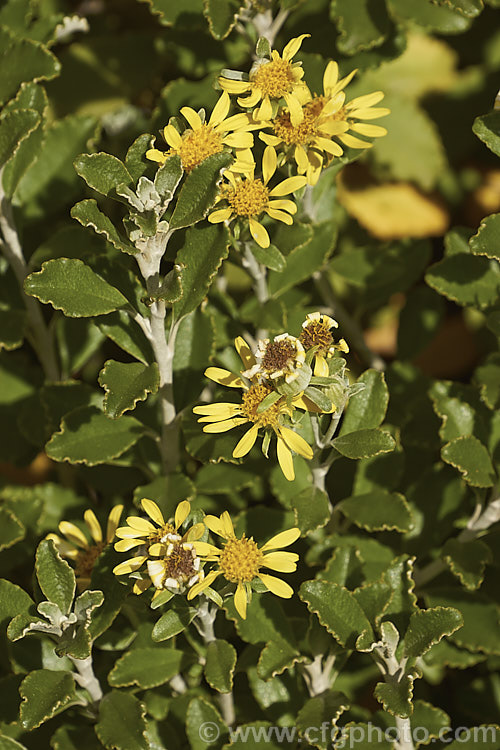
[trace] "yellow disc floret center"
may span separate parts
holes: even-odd
[[[186,172],[192,171],[194,167],[203,162],[206,158],[223,150],[222,137],[209,125],[203,124],[200,128],[192,131],[188,131],[184,134],[181,145],[176,149],[171,149],[170,153],[178,153],[181,159],[182,165]]]
[[[269,201],[269,191],[260,179],[245,179],[237,182],[235,187],[227,187],[224,192],[224,196],[237,216],[251,217],[260,215],[268,205]]]
[[[299,125],[293,126],[291,122],[290,114],[286,111],[278,115],[273,124],[275,134],[287,145],[308,145],[319,133],[317,120],[323,109],[325,101],[325,97],[315,97],[312,101],[307,103],[303,108],[303,112],[304,118]]]
[[[219,567],[227,581],[235,583],[246,582],[251,582],[257,575],[262,562],[263,554],[259,549],[255,541],[251,538],[249,539],[244,536],[240,539],[229,539],[225,544],[220,557]]]
[[[321,354],[326,354],[329,350],[333,343],[333,339],[329,325],[321,321],[314,320],[309,322],[302,330],[300,334],[299,339],[303,346],[307,350],[313,347],[318,347],[317,351]]]
[[[296,82],[294,77],[292,65],[289,61],[282,59],[277,59],[261,65],[252,77],[252,81],[256,87],[260,89],[264,95],[278,99],[291,92]]]
[[[242,401],[242,411],[249,421],[253,422],[260,427],[275,426],[278,422],[279,415],[282,409],[280,405],[282,398],[260,413],[257,413],[257,409],[267,395],[272,392],[272,389],[264,385],[256,384],[251,386],[249,390],[243,394]]]

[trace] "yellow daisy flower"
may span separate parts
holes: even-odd
[[[222,152],[225,146],[246,153],[253,145],[253,135],[248,131],[255,126],[247,115],[242,113],[227,117],[230,106],[230,96],[224,91],[212,112],[209,121],[205,123],[200,114],[190,107],[183,107],[180,111],[187,121],[189,126],[181,135],[173,125],[169,124],[163,129],[163,135],[170,148],[167,152],[152,148],[146,152],[146,157],[151,160],[163,164],[169,156],[176,154],[180,156],[183,169],[189,173],[209,156]]]
[[[348,354],[349,348],[344,339],[340,339],[335,345],[332,332],[338,325],[337,321],[325,314],[314,312],[306,316],[306,320],[302,323],[302,329],[299,339],[306,351],[314,347],[316,348],[315,356],[314,375],[321,377],[328,377],[329,373],[329,369],[327,358],[331,358],[337,350]]]
[[[259,412],[259,407],[267,396],[274,392],[273,388],[265,383],[254,382],[249,384],[240,377],[223,368],[209,367],[205,372],[206,377],[219,384],[243,390],[241,403],[218,403],[199,406],[193,409],[194,413],[202,416],[197,422],[206,423],[202,431],[209,433],[225,432],[240,425],[251,423],[250,428],[238,442],[232,454],[235,459],[247,455],[255,444],[260,427],[267,432],[273,431],[277,438],[277,457],[284,476],[291,481],[295,478],[292,451],[308,459],[313,457],[313,450],[306,441],[286,424],[299,404],[304,408],[301,397],[292,400],[281,397],[264,410]],[[235,342],[236,348],[247,370],[256,365],[256,360],[245,341],[238,337]]]
[[[301,340],[286,333],[277,336],[271,341],[267,339],[259,341],[256,353],[256,363],[249,369],[241,374],[252,379],[257,374],[273,380],[284,378],[287,383],[293,382],[298,376],[305,361],[305,352]]]
[[[324,94],[311,96],[308,91],[302,104],[303,118],[299,125],[294,125],[291,119],[290,112],[283,108],[269,124],[273,130],[273,134],[261,132],[260,137],[267,145],[284,149],[287,156],[295,160],[299,174],[305,174],[309,185],[316,184],[322,169],[329,164],[332,158],[342,155],[343,151],[339,144],[334,141],[333,137],[344,133],[350,128],[346,121],[332,117],[342,106],[344,98],[342,92],[333,90],[331,96],[327,94],[329,78],[324,71]]]
[[[363,121],[376,119],[390,114],[390,109],[382,107],[375,107],[384,97],[384,93],[379,91],[358,97],[345,104],[345,94],[343,90],[353,77],[357,71],[353,71],[340,81],[338,77],[339,72],[337,63],[332,61],[327,66],[324,76],[324,87],[325,95],[332,99],[337,96],[338,105],[332,116],[337,121],[346,122],[348,130],[363,136],[374,138],[383,136],[387,134],[387,130],[383,127],[364,122],[356,122],[359,120]],[[338,139],[345,145],[352,148],[368,148],[372,146],[371,142],[362,140],[348,132],[344,132],[337,135]]]
[[[271,593],[284,598],[290,598],[293,594],[293,589],[288,584],[272,575],[261,573],[260,569],[265,568],[284,573],[295,572],[298,558],[296,553],[285,552],[280,549],[293,543],[300,537],[300,529],[294,528],[284,531],[274,536],[260,548],[252,537],[248,538],[244,535],[238,539],[235,534],[234,529],[229,513],[225,511],[219,518],[209,515],[205,517],[205,524],[212,532],[220,536],[225,540],[222,549],[208,543],[194,542],[198,552],[206,561],[218,563],[218,568],[209,572],[203,580],[192,587],[186,597],[190,600],[212,585],[220,574],[229,582],[238,584],[234,595],[234,603],[237,611],[242,618],[246,618],[247,603],[251,601],[252,590],[250,584],[257,577]]]
[[[201,561],[197,554],[193,543],[182,541],[181,537],[176,538],[172,535],[166,546],[164,556],[160,559],[152,560],[148,558],[147,565],[148,575],[156,589],[153,600],[164,590],[168,590],[174,593],[183,593],[192,586],[203,579],[203,572],[200,568]]]
[[[267,231],[258,219],[265,213],[270,217],[289,225],[293,223],[292,217],[297,211],[297,206],[293,201],[282,197],[294,192],[304,186],[307,181],[305,177],[297,176],[287,178],[271,189],[267,185],[275,173],[277,166],[277,159],[275,150],[268,146],[265,150],[262,161],[262,178],[254,178],[254,167],[244,175],[235,175],[231,168],[223,172],[227,182],[221,186],[217,202],[223,201],[227,203],[227,207],[215,209],[208,217],[208,221],[212,223],[219,223],[236,219],[248,219],[250,233],[256,242],[263,248],[269,247],[270,239]]]
[[[166,522],[158,505],[153,500],[143,498],[140,505],[151,520],[135,516],[130,516],[126,519],[127,525],[116,530],[116,536],[121,540],[115,543],[115,550],[119,552],[127,552],[134,549],[138,551],[136,555],[115,566],[112,572],[116,575],[130,574],[137,571],[151,558],[166,556],[168,545],[172,542],[180,541],[184,542],[194,538],[199,538],[203,532],[203,524],[195,524],[182,538],[177,532],[188,516],[191,509],[189,501],[182,501],[176,508],[173,523]],[[141,593],[151,585],[151,579],[138,579],[134,586],[133,593]]]
[[[284,99],[290,112],[292,123],[297,126],[303,119],[303,114],[300,100],[307,88],[302,80],[304,73],[300,63],[292,63],[292,59],[299,50],[304,39],[311,35],[304,34],[290,40],[284,48],[281,57],[277,51],[272,51],[270,60],[266,58],[259,60],[250,72],[248,81],[234,79],[221,76],[218,81],[222,89],[230,94],[238,95],[238,105],[247,108],[254,108],[253,117],[257,120],[269,120],[273,115],[273,107],[280,99]]]
[[[65,540],[53,533],[47,535],[47,538],[53,540],[57,549],[61,556],[73,562],[75,566],[75,572],[78,589],[83,590],[88,588],[93,568],[97,559],[107,545],[111,543],[115,537],[116,530],[123,510],[123,505],[116,505],[111,510],[108,517],[105,538],[100,524],[94,512],[90,508],[84,512],[84,520],[89,532],[90,538],[76,525],[67,521],[61,521],[58,527]]]

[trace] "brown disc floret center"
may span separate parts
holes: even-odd
[[[264,355],[261,364],[263,369],[269,372],[281,370],[289,366],[291,360],[294,360],[297,354],[296,348],[293,342],[286,340],[269,342],[266,347]]]
[[[170,578],[182,582],[187,581],[195,575],[197,571],[195,570],[193,552],[191,548],[186,548],[181,542],[173,543],[173,548],[164,560],[165,570],[165,578]]]
[[[319,354],[326,354],[334,342],[330,327],[322,321],[310,321],[302,330],[300,334],[299,339],[306,350],[316,346]]]

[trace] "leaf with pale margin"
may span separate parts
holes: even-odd
[[[101,743],[109,750],[149,750],[150,746],[145,736],[146,727],[144,706],[133,695],[121,691],[113,690],[102,698],[99,707],[99,720],[95,726],[96,733]]]
[[[125,411],[134,409],[138,401],[146,400],[149,394],[157,392],[159,385],[159,370],[156,361],[149,365],[145,365],[141,363],[124,363],[113,360],[108,360],[99,374],[98,379],[99,384],[103,387],[106,393],[103,404],[105,414],[114,419],[120,417]]]
[[[37,548],[35,569],[40,588],[49,601],[55,603],[65,615],[71,611],[72,604],[76,589],[75,575],[73,570],[66,561],[61,558],[52,540],[42,540]]]
[[[410,618],[408,627],[404,637],[404,654],[410,658],[415,658],[423,655],[434,645],[440,642],[443,637],[451,635],[463,626],[463,617],[459,611],[451,607],[438,607],[418,611],[413,613]]]
[[[318,616],[320,622],[335,638],[344,648],[354,649],[360,636],[373,636],[371,624],[353,594],[346,589],[334,583],[323,581],[307,581],[302,584],[299,594],[300,598],[307,603],[309,610]]]
[[[104,235],[109,242],[117,249],[128,254],[133,255],[138,252],[137,248],[129,242],[126,238],[121,236],[116,228],[111,221],[98,207],[97,202],[93,199],[86,199],[76,204],[71,210],[71,216],[81,224],[86,227],[91,227],[98,234]]]
[[[495,473],[490,456],[485,446],[475,436],[466,436],[457,438],[446,444],[441,451],[441,456],[443,460],[458,469],[467,483],[475,487],[490,487],[494,485],[495,481]]]
[[[469,243],[472,253],[476,255],[485,256],[492,259],[500,260],[500,213],[489,215],[482,220],[477,233],[470,238]]]
[[[232,155],[226,152],[222,152],[210,156],[192,170],[188,175],[181,189],[172,215],[169,223],[172,230],[192,225],[203,219],[215,201],[216,193],[216,183],[220,175],[221,169],[229,166],[233,159]]]
[[[472,129],[475,134],[480,140],[484,142],[491,151],[498,156],[500,156],[500,112],[494,111],[482,116],[477,117],[474,121]]]
[[[117,289],[109,284],[82,261],[76,259],[60,258],[43,263],[41,271],[30,274],[25,280],[24,287],[27,294],[35,297],[45,304],[50,304],[56,309],[62,310],[67,317],[90,317],[107,314],[129,304],[125,296]]]
[[[341,511],[356,525],[369,531],[395,530],[401,533],[406,533],[414,527],[414,521],[410,507],[402,494],[398,493],[391,493],[384,490],[375,490],[371,492],[349,497],[339,503],[335,508]]]
[[[180,672],[181,664],[184,655],[182,651],[168,648],[154,648],[137,648],[129,651],[122,655],[116,662],[108,677],[109,684],[114,687],[125,687],[136,685],[142,689],[150,689],[163,684]]]
[[[74,410],[62,420],[60,430],[54,434],[46,446],[47,455],[54,460],[59,462],[66,461],[70,463],[82,463],[92,466],[108,462],[121,455],[139,440],[144,433],[144,426],[134,418],[129,416],[122,416],[114,420],[109,418],[97,408],[90,406]]]
[[[0,120],[0,167],[13,156],[21,142],[33,132],[41,120],[40,114],[33,109],[18,109],[5,113]]]
[[[335,438],[332,442],[332,446],[340,453],[344,456],[351,459],[357,459],[366,458],[393,451],[396,445],[394,438],[387,432],[377,429],[362,429]]]
[[[204,669],[205,677],[210,686],[215,690],[222,693],[230,693],[233,686],[233,676],[237,658],[237,654],[235,648],[228,641],[221,639],[217,639],[208,643]]]
[[[92,154],[81,154],[74,160],[74,167],[78,175],[83,178],[88,185],[95,190],[103,195],[107,196],[113,193],[119,185],[124,184],[128,185],[133,182],[132,177],[122,162],[116,157],[103,152]]]
[[[350,397],[343,419],[339,435],[345,435],[360,429],[369,429],[379,427],[385,417],[389,400],[389,394],[383,373],[373,369],[368,369],[360,376],[356,382],[365,386],[355,395]]]
[[[20,719],[22,727],[27,731],[31,731],[61,712],[74,703],[76,698],[74,681],[71,673],[66,671],[54,671],[45,669],[31,671],[24,679],[20,686],[19,691],[23,700],[20,707]]]

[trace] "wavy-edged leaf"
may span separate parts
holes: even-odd
[[[438,607],[417,611],[411,615],[408,627],[404,637],[404,653],[410,658],[415,658],[423,655],[434,645],[440,642],[443,637],[451,635],[463,625],[463,619],[461,614],[458,610],[451,607]]]
[[[344,414],[340,432],[340,436],[356,431],[354,430],[377,428],[384,420],[389,400],[389,394],[384,374],[374,369],[367,369],[355,382],[363,384],[363,388],[350,398]]]
[[[110,154],[103,152],[92,154],[81,154],[75,159],[74,164],[75,169],[78,175],[83,178],[88,185],[95,190],[100,193],[107,196],[121,184],[129,185],[133,182],[132,177],[123,163],[116,157]]]
[[[472,129],[476,136],[485,143],[488,148],[496,155],[500,157],[500,112],[494,111],[478,117],[474,121]]]
[[[35,569],[40,588],[47,599],[57,605],[63,614],[68,614],[71,609],[76,589],[76,584],[74,571],[68,563],[62,559],[52,539],[46,539],[41,541],[37,548]]]
[[[415,677],[413,674],[404,674],[400,680],[394,679],[387,682],[379,682],[375,687],[374,696],[383,706],[384,710],[392,715],[407,718],[413,713],[413,705],[412,701],[413,693],[413,684]]]
[[[103,697],[99,705],[99,719],[94,729],[101,743],[109,750],[148,750],[150,745],[145,735],[146,731],[145,712],[144,706],[133,695],[120,691],[114,690]]]
[[[170,229],[177,229],[192,225],[203,219],[215,201],[216,193],[216,183],[219,178],[221,169],[228,166],[233,159],[232,155],[226,152],[222,152],[208,157],[188,174],[180,191],[170,222]]]
[[[441,555],[451,571],[467,589],[472,590],[479,588],[483,580],[486,565],[491,562],[492,558],[491,551],[487,544],[480,540],[461,541],[457,539],[449,539],[443,547]]]
[[[98,207],[97,202],[93,199],[86,199],[76,204],[71,210],[71,216],[81,224],[86,227],[91,227],[98,234],[104,235],[109,242],[117,249],[128,254],[133,255],[138,252],[137,248],[121,235],[111,221]]]
[[[15,109],[17,110],[7,111],[0,119],[0,166],[10,159],[17,149],[22,141],[30,135],[38,125],[41,120],[40,114],[34,109]]]
[[[2,505],[0,508],[0,551],[11,547],[24,538],[26,533],[25,527],[12,511]]]
[[[388,432],[378,429],[363,429],[352,432],[334,439],[332,443],[336,450],[344,456],[351,459],[357,459],[366,458],[393,451],[396,445],[394,438]]]
[[[300,598],[306,602],[310,611],[317,615],[320,622],[344,648],[354,649],[360,636],[374,636],[371,625],[360,605],[351,592],[336,584],[325,581],[307,581],[302,584],[299,594]]]
[[[97,274],[87,265],[78,259],[60,258],[43,263],[41,271],[30,274],[25,280],[24,287],[27,294],[35,297],[45,304],[51,304],[55,309],[59,309],[69,317],[89,317],[107,314],[129,303],[120,291],[106,282],[102,277]]]
[[[135,685],[142,689],[149,689],[163,684],[179,673],[182,659],[184,655],[182,651],[168,648],[137,648],[129,651],[119,658],[108,676],[108,683],[114,687],[124,687]]]
[[[15,95],[19,87],[23,82],[49,80],[55,77],[60,71],[60,63],[53,53],[40,43],[29,39],[19,39],[10,34],[4,26],[1,32],[3,53],[2,58],[2,69],[3,73],[0,83],[0,105]]]
[[[19,691],[23,700],[20,707],[20,721],[25,730],[30,731],[36,728],[74,703],[76,698],[74,680],[71,672],[59,670],[39,669],[31,672],[26,676],[20,686]]]
[[[442,448],[441,455],[443,460],[458,469],[467,483],[475,487],[489,487],[494,485],[495,481],[495,473],[487,448],[475,437],[471,435],[470,436],[460,437],[448,443]]]
[[[335,508],[340,510],[356,525],[369,531],[395,530],[401,533],[406,533],[414,527],[414,521],[410,507],[402,494],[398,493],[392,493],[382,490],[375,490],[368,493],[349,497],[339,503]]]
[[[232,690],[234,670],[236,665],[237,655],[234,646],[227,641],[222,639],[217,639],[208,643],[204,670],[205,678],[211,687],[221,693],[228,693]]]
[[[112,360],[108,360],[99,374],[98,379],[99,384],[103,387],[106,393],[103,404],[105,414],[114,419],[118,418],[126,411],[134,409],[138,401],[144,401],[150,393],[156,393],[159,386],[159,370],[156,361],[149,365],[145,365],[141,363],[123,363]]]

